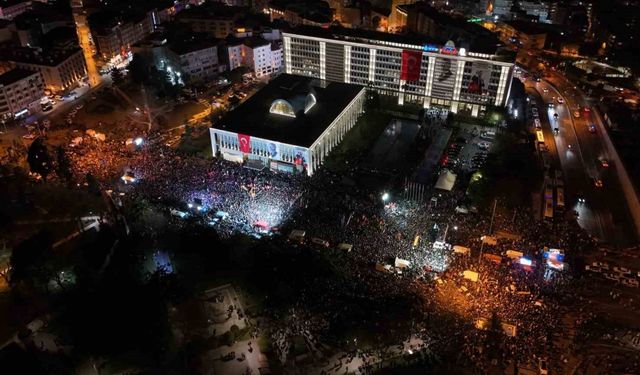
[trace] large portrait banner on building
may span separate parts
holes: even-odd
[[[487,86],[488,81],[491,75],[491,71],[492,67],[489,63],[478,61],[473,61],[471,68],[470,79],[465,89],[466,93],[477,95],[485,95],[488,87]]]

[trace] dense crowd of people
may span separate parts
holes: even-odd
[[[287,235],[291,229],[305,230],[307,236],[326,240],[333,248],[339,243],[352,244],[353,248],[345,256],[351,268],[349,277],[357,283],[339,283],[334,280],[325,280],[327,290],[375,303],[384,301],[390,296],[409,292],[428,313],[453,312],[455,329],[446,336],[425,328],[416,331],[422,345],[416,348],[427,350],[430,342],[455,342],[463,348],[458,351],[458,362],[485,372],[490,361],[526,363],[549,356],[558,331],[562,326],[559,300],[568,286],[568,275],[560,271],[548,272],[544,256],[545,248],[561,248],[568,254],[589,250],[595,246],[594,241],[573,223],[559,222],[553,225],[535,220],[528,209],[509,210],[501,201],[494,215],[456,213],[456,208],[464,198],[464,192],[457,190],[445,193],[427,189],[427,195],[436,199],[420,202],[411,201],[401,196],[382,199],[382,192],[368,190],[346,182],[343,177],[321,169],[312,177],[253,170],[220,160],[209,161],[183,155],[159,143],[135,147],[113,141],[109,142],[87,142],[69,150],[74,171],[79,181],[90,173],[106,187],[123,186],[120,177],[128,171],[136,180],[126,191],[132,200],[143,198],[167,207],[202,216],[205,222],[214,223],[223,236],[239,232],[260,235],[276,229]],[[347,318],[346,307],[331,302],[321,306],[308,303],[312,297],[303,293],[294,311],[274,320],[271,339],[281,360],[285,363],[295,337],[302,338],[313,355],[321,353],[330,328],[338,320]],[[348,352],[332,370],[323,369],[322,374],[340,371],[357,356],[361,362],[357,367],[362,373],[399,354],[384,347]],[[502,255],[509,249],[520,251],[535,262],[531,267],[510,261]],[[482,245],[481,236],[499,231],[511,234],[499,239],[497,245]],[[514,328],[513,335],[494,340],[496,330],[502,332],[502,323]],[[448,244],[464,246],[473,249],[470,255],[455,255]],[[498,264],[476,256],[481,246],[484,252],[502,257]],[[479,276],[477,283],[462,278],[464,270],[474,270]],[[397,258],[409,262],[397,268]]]

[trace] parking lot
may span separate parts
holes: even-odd
[[[467,172],[472,172],[481,168],[484,164],[492,146],[495,136],[495,131],[491,130],[485,130],[464,128],[451,142],[447,147],[441,159],[441,165],[446,168],[456,171]]]

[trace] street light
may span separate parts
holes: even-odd
[[[384,194],[383,192],[382,198],[383,202],[387,202],[389,199],[390,198],[389,193],[385,192]]]

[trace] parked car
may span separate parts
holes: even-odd
[[[491,143],[490,142],[482,141],[477,143],[479,149],[484,150],[488,150],[491,145]]]

